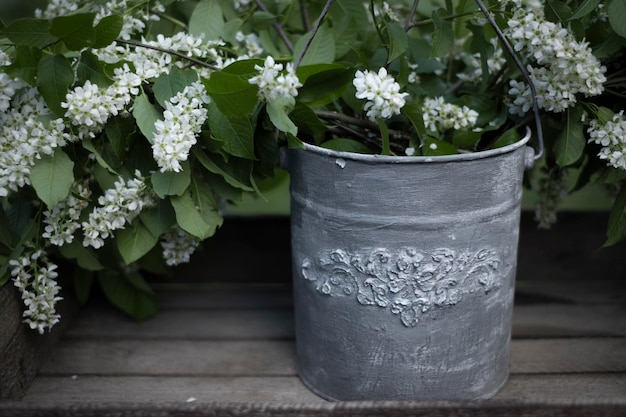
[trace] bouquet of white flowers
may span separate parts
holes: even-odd
[[[45,9],[35,11],[34,17],[0,24],[0,285],[12,280],[24,296],[26,322],[41,332],[57,323],[57,264],[74,265],[77,294],[83,301],[96,281],[113,303],[139,319],[155,313],[156,300],[140,271],[158,272],[187,261],[202,240],[211,237],[222,223],[221,204],[238,201],[244,193],[259,193],[259,182],[275,174],[281,146],[299,146],[303,141],[338,150],[401,155],[440,155],[484,150],[517,142],[526,127],[535,128],[537,118],[546,133],[545,161],[536,183],[543,198],[539,219],[548,224],[561,193],[564,173],[572,167],[580,172],[576,189],[590,182],[621,184],[626,177],[626,119],[624,115],[626,30],[626,3],[616,0],[487,1],[482,12],[476,3],[450,0],[427,2],[412,1],[312,0],[204,0],[180,2],[172,0],[50,0]],[[607,244],[626,238],[626,188],[621,188],[612,211]]]

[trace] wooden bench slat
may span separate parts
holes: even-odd
[[[161,311],[155,318],[139,323],[116,311],[106,308],[84,310],[74,321],[64,336],[70,338],[161,338],[198,340],[249,339],[292,339],[294,335],[293,308],[259,309],[215,309],[195,310],[173,309]],[[515,305],[513,320],[513,338],[607,337],[626,336],[626,304],[594,304],[588,305],[564,304]]]
[[[69,377],[41,376],[36,378],[23,401],[27,403],[48,402],[74,402],[78,403],[101,402],[157,402],[184,401],[193,398],[201,402],[279,402],[316,403],[325,402],[305,387],[297,377],[121,377],[81,376],[75,379]],[[583,374],[579,375],[563,374],[512,375],[503,390],[496,396],[494,400],[521,399],[541,402],[552,401],[572,402],[577,401],[612,402],[626,402],[626,374]]]
[[[253,376],[296,376],[295,346],[291,341],[212,341],[164,340],[148,341],[126,340],[98,341],[84,340],[65,340],[59,344],[41,370],[40,375],[126,375]],[[510,363],[512,373],[567,373],[626,372],[626,339],[558,339],[536,340],[512,340]]]

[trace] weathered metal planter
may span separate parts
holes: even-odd
[[[476,399],[493,397],[502,387],[508,378],[508,359],[518,241],[523,172],[533,161],[532,150],[526,146],[527,138],[505,148],[476,153],[436,157],[389,157],[336,152],[309,145],[304,149],[287,151],[286,165],[291,174],[291,215],[296,336],[299,377],[310,389],[324,398],[336,400],[443,399]]]

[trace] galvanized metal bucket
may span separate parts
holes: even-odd
[[[291,221],[297,360],[300,379],[314,392],[329,400],[354,400],[426,399],[435,400],[489,398],[498,392],[507,380],[523,171],[533,163],[532,149],[526,146],[528,137],[507,147],[483,152],[435,157],[395,157],[337,152],[309,145],[304,149],[286,151],[285,164],[291,175]]]

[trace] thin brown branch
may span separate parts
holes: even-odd
[[[283,27],[280,23],[274,23],[273,26],[277,33],[291,54],[294,49],[292,43],[288,37]],[[261,0],[255,0],[257,7],[263,11],[269,13],[269,11],[265,5]]]
[[[319,30],[334,0],[328,0],[318,18],[309,36],[306,40],[306,42],[302,50],[296,60],[294,65],[294,69],[297,69],[301,62],[304,56],[308,50],[315,36]]]
[[[136,47],[144,48],[153,50],[172,55],[188,61],[196,65],[205,67],[211,69],[219,72],[220,68],[208,63],[186,55],[174,50],[170,50],[151,45],[149,45],[134,41],[120,39],[116,39],[116,42]]]

